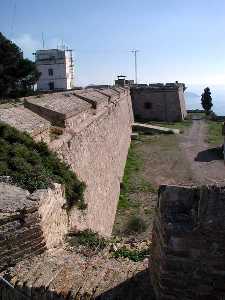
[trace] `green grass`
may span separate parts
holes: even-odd
[[[143,192],[156,192],[155,188],[140,175],[139,173],[143,167],[143,163],[144,163],[140,156],[138,154],[135,147],[135,143],[131,143],[130,149],[129,150],[126,164],[123,179],[123,181],[121,185],[121,190],[119,199],[118,208],[120,210],[122,209],[135,208],[139,207],[140,203],[132,201],[128,198],[130,193]]]
[[[209,120],[207,122],[208,128],[208,132],[207,141],[209,144],[216,145],[220,146],[224,141],[224,138],[222,134],[222,127],[223,123],[222,122],[218,122]]]
[[[85,230],[78,233],[68,236],[68,240],[71,246],[76,247],[79,245],[82,245],[88,248],[89,249],[94,250],[98,249],[101,250],[105,248],[108,244],[108,241],[105,239],[101,237],[96,233],[90,230]]]
[[[49,150],[47,144],[40,142],[35,142],[27,133],[22,133],[10,126],[0,122],[0,176],[8,176],[12,179],[13,183],[31,192],[33,192],[38,189],[45,189],[52,186],[53,181],[65,185],[65,192],[68,205],[68,209],[75,204],[84,208],[83,201],[83,193],[86,185],[80,181],[72,171],[69,166],[59,159],[56,154]]]
[[[153,125],[165,127],[173,129],[178,129],[182,131],[184,131],[184,130],[192,125],[192,120],[185,120],[181,122],[150,122],[148,123]]]
[[[135,262],[142,261],[147,257],[149,256],[150,252],[150,250],[149,249],[139,250],[134,250],[126,249],[126,247],[122,247],[124,248],[119,249],[113,253],[113,257],[116,258],[127,258]]]

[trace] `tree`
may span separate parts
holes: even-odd
[[[33,85],[36,83],[40,75],[36,67],[35,63],[29,60],[23,58],[23,54],[20,48],[16,44],[9,40],[0,32],[0,98],[16,96],[21,96],[28,95],[32,90]]]
[[[211,92],[209,87],[207,87],[204,89],[204,93],[202,95],[201,100],[202,106],[206,113],[207,114],[209,114],[213,105],[212,102]]]

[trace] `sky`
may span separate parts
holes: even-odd
[[[0,30],[5,36],[18,44],[24,52],[24,56],[33,59],[33,53],[38,49],[43,49],[42,32],[44,37],[45,48],[58,48],[62,43],[74,50],[76,85],[99,84],[111,84],[118,74],[127,75],[128,79],[134,79],[134,57],[130,50],[138,48],[138,82],[142,83],[157,82],[173,82],[177,80],[187,84],[206,85],[225,85],[225,0],[112,0],[20,0],[0,0]]]

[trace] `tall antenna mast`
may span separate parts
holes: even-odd
[[[43,50],[45,47],[44,34],[42,31],[42,44]]]
[[[11,39],[14,33],[14,29],[15,21],[17,6],[16,5],[16,0],[13,5],[12,17],[11,22],[11,28],[10,29],[11,33],[10,31],[11,37]]]
[[[137,53],[140,51],[136,49],[130,51],[134,54],[135,66],[135,84],[139,83],[138,82],[137,69]]]

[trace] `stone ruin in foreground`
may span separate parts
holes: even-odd
[[[159,196],[153,233],[153,237],[152,254],[150,264],[150,272],[153,286],[156,293],[157,299],[168,300],[173,300],[177,299],[184,300],[198,299],[207,300],[220,300],[225,299],[225,187],[217,186],[189,187],[162,186],[159,191]]]
[[[1,239],[0,243],[1,255],[0,266],[4,277],[21,293],[31,299],[96,299],[105,300],[110,299],[189,300],[222,300],[225,296],[225,250],[224,246],[225,234],[225,187],[217,186],[188,187],[176,186],[160,186],[153,233],[152,247],[148,274],[146,272],[142,262],[132,263],[126,260],[109,258],[102,255],[96,255],[86,258],[81,255],[59,247],[55,249],[51,247],[61,242],[66,231],[67,217],[58,206],[57,210],[52,212],[51,199],[62,194],[59,184],[55,186],[55,191],[47,190],[32,194],[11,186],[6,183],[1,183],[1,189],[8,198],[8,206],[0,207],[1,213]],[[0,287],[0,299],[11,300],[23,300],[23,296],[17,294],[1,282]],[[60,206],[64,200],[62,196]],[[34,258],[30,257],[33,251]],[[14,267],[8,268],[11,263]],[[58,226],[60,222],[60,231]]]

